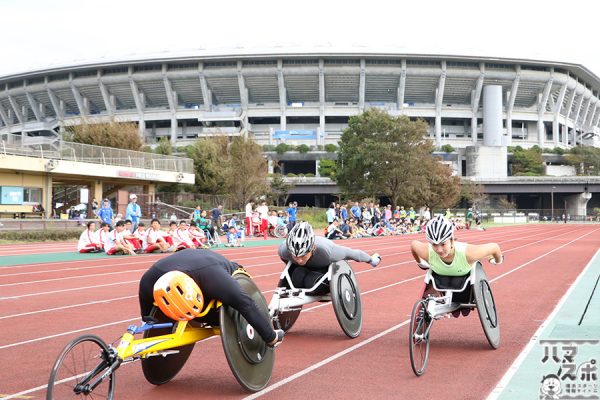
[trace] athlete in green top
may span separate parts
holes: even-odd
[[[431,268],[436,274],[447,276],[460,276],[468,274],[478,260],[485,258],[496,264],[500,264],[503,260],[503,256],[500,248],[497,243],[490,243],[479,245],[473,245],[454,241],[454,225],[447,219],[440,215],[431,220],[426,228],[426,237],[429,243],[425,243],[417,241],[411,242],[411,251],[413,256],[419,265],[423,268]]]

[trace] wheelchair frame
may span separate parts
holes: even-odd
[[[479,318],[486,337],[490,345],[494,349],[498,348],[500,343],[500,333],[496,305],[485,273],[479,260],[471,270],[468,277],[460,288],[439,288],[431,269],[427,271],[424,281],[426,285],[431,283],[434,289],[444,294],[440,296],[429,295],[423,299],[419,299],[414,305],[411,315],[409,337],[409,346],[411,367],[416,376],[420,376],[424,373],[427,365],[430,339],[429,335],[434,321],[442,318],[455,311],[462,309],[477,309]],[[462,292],[471,287],[470,300],[475,302],[464,303],[452,301],[454,293]],[[494,315],[489,315],[492,310]]]
[[[170,355],[179,353],[178,349],[217,335],[221,335],[221,326],[215,327],[202,322],[199,325],[190,321],[174,321],[163,323],[145,322],[139,326],[134,324],[128,326],[127,330],[118,341],[116,347],[105,343],[102,339],[94,335],[83,335],[73,340],[67,344],[57,359],[52,369],[48,383],[47,400],[55,399],[54,387],[66,384],[70,387],[73,380],[72,394],[87,396],[108,379],[108,393],[105,397],[109,399],[113,398],[116,371],[121,365],[158,356],[166,357]],[[98,365],[89,372],[90,365],[87,372],[61,379],[57,376],[63,362],[74,348],[86,342],[93,343],[99,352],[94,358]],[[248,390],[255,391],[262,389],[267,384],[269,379],[264,380],[264,376],[259,377],[258,382],[255,386],[254,382],[245,382],[233,365],[224,343],[225,352],[231,369],[239,383]],[[149,330],[175,327],[175,331],[169,334],[147,337],[137,339],[133,336],[142,332],[146,336]],[[213,310],[219,310],[223,307],[222,303],[212,299],[197,318],[203,317]],[[161,383],[151,382],[157,384],[165,383],[176,375],[187,359],[187,355],[181,365],[176,367],[172,376]],[[245,276],[251,281],[250,275],[242,270],[236,270],[232,276],[240,274]],[[238,336],[239,349],[243,347]],[[270,358],[265,355],[264,359]],[[272,348],[267,351],[272,352]]]

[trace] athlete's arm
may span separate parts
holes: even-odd
[[[429,254],[428,244],[418,241],[415,240],[411,242],[411,252],[416,262],[419,263],[423,261],[429,262],[428,258]]]
[[[497,264],[502,263],[502,253],[500,248],[497,243],[486,243],[488,244],[476,245],[472,245],[468,244],[466,247],[465,254],[468,262],[472,263],[479,260],[483,258],[488,258],[492,256]]]

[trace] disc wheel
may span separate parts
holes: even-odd
[[[362,310],[359,287],[353,271],[347,262],[340,261],[332,265],[332,278],[330,283],[331,291],[331,298],[335,314],[340,326],[346,335],[351,338],[355,338],[359,336],[362,326]]]
[[[231,370],[240,385],[250,391],[255,392],[265,388],[271,377],[274,364],[274,349],[266,345],[266,344],[254,329],[243,317],[238,311],[231,307],[225,305],[220,308],[220,319],[221,339],[226,357]],[[268,307],[262,294],[251,278],[243,274],[238,274],[233,276],[244,292],[256,303],[258,309],[266,320],[270,319]]]
[[[489,282],[485,279],[481,279],[476,284],[475,299],[480,320],[486,337],[491,347],[495,349],[500,346],[500,330],[498,317],[494,299]]]
[[[161,385],[170,381],[178,374],[185,364],[194,348],[195,343],[171,349],[178,352],[164,357],[148,357],[141,360],[142,369],[144,376],[149,383],[156,385]],[[146,330],[143,335],[144,339],[173,333],[173,328],[159,328],[155,329]],[[153,307],[150,316],[154,318],[158,323],[173,322],[173,320],[164,315],[159,308]]]
[[[427,304],[427,300],[418,300],[414,306],[411,315],[409,337],[409,344],[411,367],[416,376],[420,376],[423,374],[427,365],[428,359],[430,340],[429,335],[433,320],[426,311]]]
[[[46,399],[51,400],[60,400],[72,398],[85,399],[113,399],[115,384],[115,371],[109,372],[110,358],[110,352],[103,340],[94,335],[84,335],[73,340],[66,346],[58,357],[53,367],[49,378]],[[108,373],[108,374],[94,389],[89,386]]]

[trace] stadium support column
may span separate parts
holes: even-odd
[[[177,95],[172,89],[171,83],[167,76],[167,65],[163,63],[162,68],[163,81],[171,115],[171,125],[170,140],[173,145],[176,143],[177,135],[177,120],[176,113],[177,99]]]
[[[112,103],[111,105],[110,97],[111,97],[109,92],[105,85],[102,81],[101,75],[99,70],[98,74],[97,79],[98,77],[98,83],[103,100],[106,110],[106,111],[110,118],[112,121],[112,119],[114,115],[114,109]]]
[[[581,87],[581,94],[578,102],[577,109],[575,116],[573,120],[573,131],[572,144],[573,146],[577,145],[577,133],[576,131],[578,127],[578,121],[581,110],[583,105],[585,94],[585,88]]]
[[[53,187],[53,179],[51,173],[46,173],[46,177],[45,182],[43,193],[43,205],[45,212],[45,218],[50,219],[53,215],[53,206],[52,202],[53,194],[52,195]]]
[[[9,119],[7,114],[2,105],[0,103],[0,117],[2,120],[6,128],[9,129],[12,124],[12,120],[9,124]]]
[[[358,103],[359,113],[363,113],[365,108],[365,92],[366,78],[365,73],[366,63],[365,59],[361,59],[360,62],[360,66],[359,89],[359,99]]]
[[[89,192],[88,201],[87,215],[89,216],[87,219],[94,218],[92,207],[92,199],[97,199],[99,207],[101,207],[103,198],[103,182],[99,180],[95,180],[90,182],[88,188]]]
[[[279,92],[280,114],[280,122],[281,130],[287,130],[286,117],[287,99],[284,79],[283,72],[283,62],[280,58],[277,62],[277,68],[278,86]]]
[[[201,88],[203,100],[204,108],[205,112],[210,112],[212,109],[212,93],[208,86],[204,73],[204,65],[201,61],[198,65],[198,71]]]
[[[577,83],[569,77],[570,83],[574,83],[573,88],[570,88],[571,92],[569,97],[565,111],[564,124],[563,144],[568,147],[569,141],[569,130],[568,126],[570,114],[575,100],[576,95]]]
[[[446,61],[442,61],[442,71],[439,79],[438,86],[436,90],[436,98],[435,121],[435,129],[436,145],[437,149],[441,148],[441,144],[442,122],[441,114],[444,92],[445,87],[446,71]]]
[[[144,114],[145,106],[143,98],[143,94],[139,90],[137,84],[133,78],[132,74],[133,72],[133,67],[129,67],[129,80],[130,86],[136,107],[138,115],[138,130],[139,134],[144,142],[145,130],[145,125]]]
[[[465,156],[467,163],[467,176],[482,178],[506,178],[507,174],[507,154],[506,139],[503,134],[503,123],[502,86],[498,85],[488,85],[483,88],[483,146],[476,145],[466,147]]]
[[[145,203],[147,207],[155,202],[156,186],[156,184],[152,183],[148,183],[150,184],[143,185],[143,192],[145,199]]]
[[[567,89],[567,81],[561,87],[558,97],[553,109],[553,121],[552,134],[554,146],[558,146],[559,142],[560,133],[559,126],[559,121],[560,113],[566,93]]]
[[[546,83],[544,90],[542,94],[538,96],[539,101],[538,104],[538,119],[537,123],[538,139],[538,143],[541,148],[544,148],[545,144],[546,136],[544,121],[544,117],[548,100],[553,83],[553,78],[551,74],[550,79]],[[553,69],[551,73],[553,74]]]
[[[485,75],[485,63],[481,62],[480,65],[480,73],[475,88],[472,92],[471,100],[472,106],[471,131],[472,139],[472,143],[475,145],[477,142],[477,116],[479,108],[479,104],[484,81]]]
[[[322,145],[326,144],[325,143],[326,132],[325,119],[325,92],[324,69],[324,60],[319,58],[319,105],[320,103],[319,112],[319,126],[320,132],[322,136]]]
[[[521,66],[517,64],[516,69],[516,74],[512,84],[511,90],[509,94],[508,102],[506,108],[506,124],[507,136],[512,139],[512,113],[514,106],[518,89],[520,83],[521,71]]]
[[[401,63],[401,73],[399,83],[397,90],[397,107],[401,114],[403,113],[404,107],[405,87],[406,83],[406,60],[402,58]]]
[[[238,61],[237,65],[237,69],[238,85],[240,93],[240,98],[242,111],[240,120],[241,126],[241,133],[245,139],[248,137],[248,102],[249,96],[242,70],[243,65],[242,61]]]

